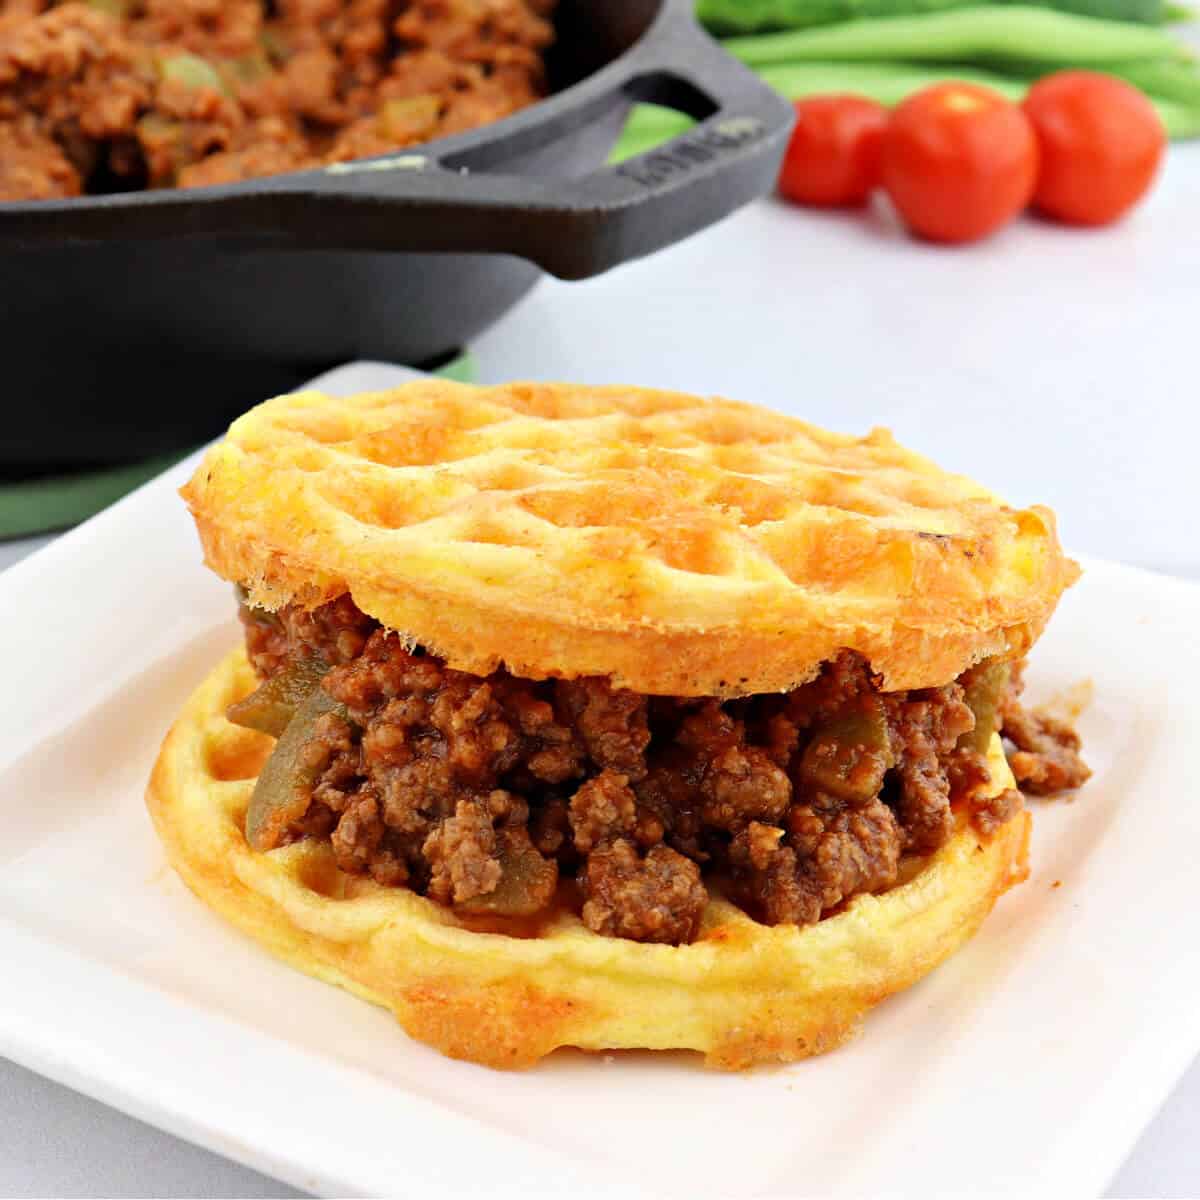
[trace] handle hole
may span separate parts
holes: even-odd
[[[708,95],[690,81],[667,72],[660,71],[632,78],[625,86],[624,92],[630,99],[672,109],[685,114],[698,121],[704,120],[718,111],[719,105]]]

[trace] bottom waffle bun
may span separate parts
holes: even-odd
[[[148,789],[147,804],[173,867],[202,901],[291,965],[391,1010],[408,1034],[451,1056],[495,1067],[527,1067],[562,1045],[588,1049],[687,1049],[702,1052],[708,1065],[727,1069],[794,1060],[830,1050],[854,1034],[868,1009],[927,974],[974,933],[1002,893],[1025,878],[1030,817],[1023,811],[986,839],[964,824],[936,855],[910,864],[905,881],[882,895],[859,895],[842,910],[810,927],[760,925],[726,900],[711,900],[696,942],[681,946],[643,944],[594,934],[566,909],[517,936],[471,929],[448,909],[403,888],[385,888],[337,869],[329,844],[303,841],[263,854],[250,850],[242,831],[255,777],[273,746],[270,737],[227,723],[224,710],[256,686],[243,650],[230,654],[194,693],[163,743]],[[1013,783],[997,738],[989,758],[997,792]]]

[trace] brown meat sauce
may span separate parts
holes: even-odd
[[[320,684],[337,706],[314,722],[299,764],[310,787],[306,810],[277,835],[276,844],[303,837],[328,838],[342,870],[423,893],[485,926],[535,922],[573,893],[584,923],[599,934],[676,944],[695,938],[712,883],[766,923],[813,923],[859,893],[884,891],[899,880],[904,859],[933,852],[951,836],[957,811],[986,835],[1019,811],[1019,792],[984,797],[989,775],[983,754],[971,745],[976,716],[966,702],[972,673],[944,687],[882,694],[862,658],[843,652],[813,681],[789,693],[725,701],[644,696],[612,688],[604,678],[531,682],[500,671],[484,678],[458,672],[380,628],[344,596],[310,613],[287,607],[274,615],[242,607],[248,654],[259,676],[270,679],[299,657],[322,659],[330,668]],[[1019,670],[996,709],[1021,779],[1036,792],[1076,786],[1087,777],[1074,732],[1025,713],[1017,702]]]
[[[0,200],[29,200],[153,188],[224,183],[376,155],[489,123],[536,101],[546,92],[542,53],[553,40],[552,0],[70,0],[0,0]]]

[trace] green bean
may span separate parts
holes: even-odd
[[[1022,99],[1032,79],[971,67],[894,63],[813,63],[804,63],[762,70],[759,74],[778,91],[792,100],[833,92],[850,92],[868,97],[890,108],[917,90],[943,82],[970,82],[991,88],[1015,101]],[[1185,140],[1200,137],[1200,103],[1188,103],[1180,99],[1150,94],[1149,98],[1154,105],[1171,140]],[[638,136],[647,137],[650,131],[643,126]]]
[[[1031,81],[1058,66],[1012,67],[1004,72],[973,66],[900,62],[799,62],[762,68],[759,73],[763,80],[787,98],[795,100],[814,95],[845,92],[866,96],[890,108],[920,89],[943,82],[968,82],[988,87],[1017,102],[1023,98]],[[1200,137],[1200,94],[1193,100],[1187,82],[1192,69],[1188,63],[1139,62],[1110,65],[1104,70],[1126,77],[1148,93],[1170,137],[1177,140]],[[674,110],[641,104],[633,112],[610,160],[616,163],[648,151],[688,130],[694,122]],[[1164,87],[1168,78],[1175,80],[1176,90],[1173,95]],[[1150,85],[1156,80],[1164,86],[1163,92]]]
[[[697,17],[713,32],[721,36],[747,35],[811,28],[845,21],[899,16],[977,6],[981,0],[697,0]],[[1041,0],[1040,7],[1105,19],[1151,24],[1161,24],[1180,19],[1179,6],[1164,0]],[[993,0],[1002,5],[1010,0]]]
[[[1049,0],[1047,7],[1063,12],[1107,20],[1140,23],[1150,25],[1159,25],[1167,23],[1167,7],[1163,0]],[[1010,0],[995,0],[1005,5]]]
[[[940,13],[849,22],[830,27],[726,40],[725,47],[750,66],[757,67],[805,61],[854,61],[909,60],[948,62],[1025,60],[1048,61],[1066,66],[1101,65],[1116,61],[1178,57],[1181,45],[1161,29],[1015,5],[961,9]]]
[[[1165,60],[1113,64],[1108,68],[1110,72],[1133,84],[1155,99],[1170,101],[1187,106],[1200,108],[1200,72],[1194,62]]]
[[[833,92],[851,92],[866,96],[890,107],[895,105],[912,93],[934,84],[953,81],[968,82],[991,88],[1013,100],[1021,100],[1027,89],[1027,80],[976,67],[932,65],[901,62],[883,63],[812,63],[790,64],[763,69],[759,75],[774,89],[790,99]]]
[[[719,36],[740,35],[809,28],[857,19],[936,11],[977,4],[980,0],[698,0],[697,16],[704,25]]]
[[[1200,137],[1200,106],[1183,104],[1170,100],[1160,100],[1152,96],[1150,98],[1156,109],[1163,124],[1168,137],[1173,140],[1186,140]]]
[[[1013,99],[1021,99],[1026,89],[1026,79],[1014,79],[996,72],[967,67],[948,68],[909,63],[861,63],[806,62],[764,68],[759,72],[760,78],[789,99],[838,92],[856,92],[891,106],[913,92],[931,84],[953,80],[972,82],[991,87]],[[645,151],[684,132],[694,124],[692,119],[672,109],[646,104],[636,107],[626,125],[613,159],[619,161]]]
[[[1153,98],[1173,101],[1186,105],[1200,106],[1200,73],[1195,62],[1190,60],[1167,60],[1155,59],[1113,63],[1104,65],[1103,72],[1126,80]],[[1057,64],[1041,62],[1008,64],[1006,71],[1025,80],[1032,81],[1061,69]]]

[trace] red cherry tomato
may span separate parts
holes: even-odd
[[[931,240],[955,244],[979,239],[1008,222],[1028,204],[1035,186],[1038,160],[1037,144],[1031,125],[1020,108],[990,89],[967,83],[950,82],[926,88],[905,99],[894,111],[884,136],[881,157],[882,182],[901,216],[914,232]]]
[[[1121,79],[1089,71],[1075,70],[1053,73],[1034,84],[1022,105],[1037,134],[1042,163],[1033,203],[1046,214],[1071,224],[1100,225],[1116,221],[1147,192],[1159,168],[1166,144],[1165,130],[1155,108],[1142,92]]]
[[[889,112],[881,105],[864,97],[842,94],[810,97],[795,102],[797,121],[784,159],[779,182],[780,191],[787,199],[800,204],[826,207],[862,204],[878,184],[879,151]]]

